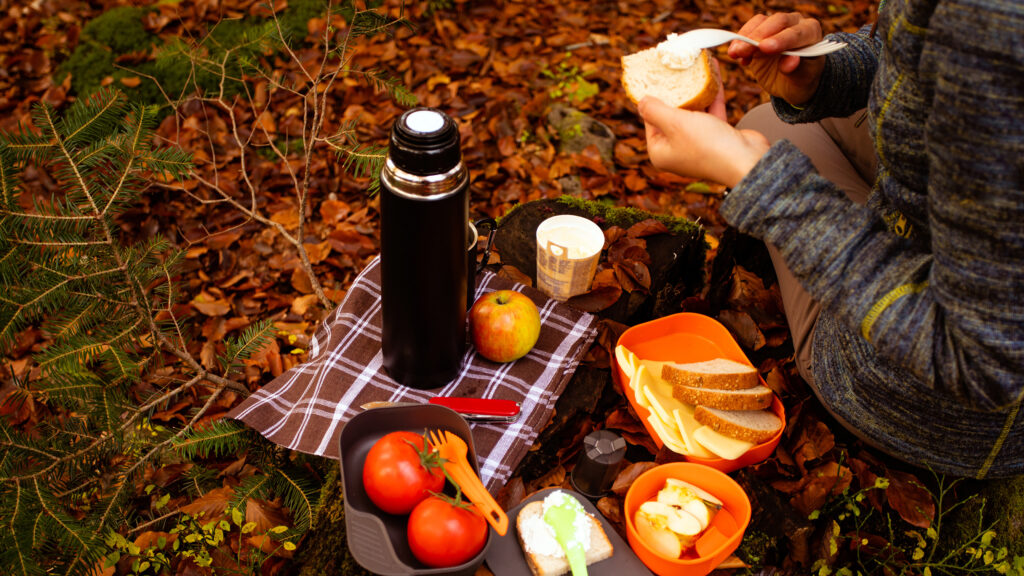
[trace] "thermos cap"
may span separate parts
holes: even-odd
[[[584,441],[584,448],[575,467],[572,472],[570,479],[575,489],[589,498],[598,498],[604,495],[610,488],[618,474],[626,452],[626,442],[621,436],[608,430],[598,430],[587,435]]]
[[[454,122],[448,115],[437,109],[420,107],[406,111],[397,121],[392,131],[389,149],[389,157],[396,167],[405,172],[416,175],[444,174],[455,168],[461,161],[459,132]]]

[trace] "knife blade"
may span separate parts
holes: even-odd
[[[468,420],[498,422],[512,422],[518,419],[520,412],[521,404],[512,400],[441,396],[432,398],[427,402],[431,404],[445,406],[455,411]],[[408,401],[399,402],[381,401],[372,401],[360,405],[365,410],[376,408],[395,406],[409,406],[419,405],[423,403]]]

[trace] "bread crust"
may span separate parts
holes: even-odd
[[[529,503],[521,508],[516,520],[517,537],[527,564],[534,576],[558,576],[569,573],[570,569],[567,559],[559,557],[536,555],[527,551],[523,541],[523,520],[533,515],[542,515],[543,502],[538,500]],[[591,521],[591,538],[590,549],[587,553],[587,566],[611,557],[615,551],[600,522],[593,515],[586,513]]]
[[[770,407],[773,397],[772,389],[761,385],[751,388],[737,391],[674,385],[673,390],[673,396],[685,404],[706,406],[723,410],[760,410]]]
[[[723,390],[737,390],[753,388],[760,385],[760,381],[757,371],[751,367],[744,366],[744,372],[735,372],[721,373],[696,371],[697,365],[703,363],[681,364],[665,363],[662,368],[661,378],[674,386],[686,386],[700,388],[709,388]]]
[[[720,81],[717,67],[712,65],[709,50],[703,48],[694,66],[699,66],[703,72],[702,77],[707,80],[702,87],[690,98],[678,104],[678,108],[697,111],[703,111],[713,103],[718,94]],[[627,59],[643,52],[656,50],[656,46],[645,50],[623,56],[621,60],[623,71],[622,83],[627,96],[632,102],[637,103],[644,95],[637,87],[632,86],[626,73]]]
[[[766,410],[758,411],[771,416],[776,422],[776,427],[768,429],[753,428],[741,425],[733,420],[727,419],[704,406],[696,406],[694,412],[695,419],[700,423],[724,435],[756,444],[760,444],[772,438],[783,426],[783,422],[772,412]],[[746,411],[724,411],[731,415],[741,414]]]

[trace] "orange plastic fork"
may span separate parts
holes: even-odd
[[[458,486],[500,536],[504,536],[508,528],[508,519],[506,514],[486,489],[467,460],[468,446],[459,436],[446,430],[430,430],[429,435],[430,444],[445,460],[444,467],[449,476]]]

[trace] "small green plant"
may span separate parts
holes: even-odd
[[[207,519],[202,511],[196,516],[183,513],[169,531],[147,539],[140,545],[111,530],[105,541],[109,550],[104,559],[103,567],[112,567],[126,559],[130,573],[136,576],[158,576],[169,573],[176,559],[186,559],[202,569],[212,567],[216,556],[226,550],[234,550],[234,556],[231,560],[234,570],[221,568],[217,574],[257,574],[268,559],[278,552],[294,552],[297,548],[295,542],[296,532],[283,524],[259,531],[257,521],[246,521],[244,511],[229,505],[220,517]]]
[[[554,100],[564,100],[572,104],[579,104],[599,94],[599,87],[585,78],[588,74],[582,71],[575,65],[570,62],[572,55],[567,52],[553,70],[545,66],[541,71],[542,75],[552,81],[554,85],[550,88],[548,94]]]
[[[876,574],[903,576],[957,576],[973,574],[1024,576],[1024,557],[1010,555],[1008,547],[999,543],[997,532],[983,521],[983,505],[978,509],[976,522],[966,540],[955,542],[944,536],[943,523],[951,514],[975,496],[970,496],[955,502],[948,502],[960,480],[951,480],[935,474],[935,491],[928,490],[936,505],[935,517],[927,528],[914,529],[886,509],[880,514],[866,502],[869,490],[889,490],[890,484],[886,478],[878,477],[873,485],[853,492],[847,489],[821,509],[813,511],[809,518],[823,524],[823,545],[828,557],[817,560],[811,568],[811,573],[820,576],[865,576]]]

